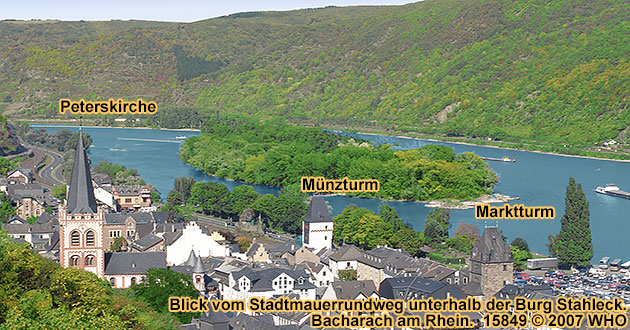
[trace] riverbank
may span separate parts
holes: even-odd
[[[513,200],[519,200],[521,197],[513,197],[501,194],[496,193],[482,196],[474,200],[470,201],[434,201],[424,202],[426,207],[437,208],[462,210],[475,208],[473,207],[478,204],[506,203]]]
[[[434,142],[450,143],[464,145],[485,147],[498,149],[519,151],[568,157],[612,161],[626,163],[630,163],[630,155],[614,153],[594,152],[603,155],[616,155],[629,158],[627,159],[619,159],[602,157],[578,155],[527,149],[513,147],[509,147],[504,145],[488,144],[488,142],[484,140],[478,140],[466,138],[446,138],[442,137],[425,135],[414,133],[405,133],[398,131],[390,131],[377,129],[359,128],[358,129],[338,126],[329,126],[326,128],[333,130],[340,130],[359,133],[368,135],[381,136],[388,136],[400,138],[417,139]],[[492,143],[505,144],[509,142],[492,141]]]
[[[186,128],[182,129],[166,128],[151,127],[141,126],[137,127],[117,126],[86,125],[81,125],[82,127],[89,128],[114,128],[137,129],[155,130],[172,131],[181,131],[200,132],[200,129]],[[30,120],[26,121],[23,121],[29,124],[44,125],[50,125],[58,127],[62,127],[66,126],[71,127],[78,127],[80,123],[78,120],[72,121],[73,120],[55,121],[45,121]],[[13,121],[20,121],[18,120],[10,120]]]

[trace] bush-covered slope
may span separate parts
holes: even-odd
[[[547,141],[586,147],[610,138],[627,139],[630,121],[628,108],[630,85],[630,3],[622,0],[593,1],[429,0],[404,6],[327,8],[286,12],[245,13],[187,24],[144,22],[0,22],[0,95],[10,101],[6,113],[55,113],[57,99],[62,96],[97,98],[144,96],[168,104],[197,106],[209,111],[236,112],[268,117],[281,116],[294,122],[385,128],[445,135]]]

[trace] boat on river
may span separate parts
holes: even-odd
[[[509,162],[513,162],[517,161],[513,158],[507,157],[508,156],[504,156],[500,158],[484,157],[480,157],[481,159],[491,161]]]
[[[176,137],[175,138],[175,139],[182,140],[184,140],[188,138],[185,136],[178,136]]]
[[[626,192],[621,190],[614,184],[608,184],[605,186],[601,186],[597,187],[595,191],[598,193],[611,196],[623,198],[628,199],[630,199],[630,192]]]

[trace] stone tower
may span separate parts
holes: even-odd
[[[500,290],[507,284],[513,284],[513,260],[511,251],[504,241],[502,234],[497,227],[487,227],[479,240],[474,243],[469,260],[471,276],[471,282],[479,283],[484,299],[491,297]]]
[[[333,231],[333,219],[322,197],[314,196],[307,211],[302,223],[303,245],[307,248],[313,249],[316,253],[322,249],[326,248],[330,249],[332,247]]]
[[[64,267],[70,267],[81,268],[92,272],[101,278],[104,278],[105,260],[105,252],[103,244],[103,231],[105,213],[103,208],[97,207],[90,171],[90,163],[84,146],[82,133],[80,129],[73,169],[67,196],[66,204],[59,206],[60,242],[60,264]]]

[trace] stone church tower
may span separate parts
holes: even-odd
[[[471,282],[479,284],[484,299],[487,299],[495,294],[507,284],[513,284],[513,260],[511,251],[504,241],[502,234],[497,227],[487,227],[479,240],[474,243],[469,262],[470,262]]]
[[[101,207],[97,207],[90,171],[90,164],[84,146],[82,132],[79,130],[79,137],[75,154],[74,164],[66,203],[59,206],[60,242],[60,264],[64,267],[70,267],[81,268],[92,272],[104,279],[105,259],[105,250],[103,244],[105,210]]]

